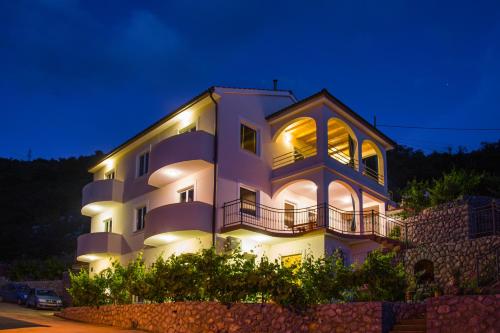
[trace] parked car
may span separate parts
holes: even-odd
[[[26,306],[38,309],[49,309],[60,310],[62,307],[62,301],[60,297],[52,290],[48,289],[44,289],[34,288],[29,293],[26,302]]]
[[[7,283],[0,288],[0,301],[7,302],[12,302],[20,304],[25,304],[30,288],[28,285],[20,283]]]

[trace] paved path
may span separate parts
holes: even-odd
[[[53,315],[53,312],[48,311],[28,309],[14,304],[4,303],[0,303],[0,333],[9,333],[13,332],[26,333],[111,333],[140,333],[141,331],[119,329],[106,326],[100,326],[70,321],[62,319]]]

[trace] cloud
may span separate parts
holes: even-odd
[[[119,61],[124,61],[129,65],[144,68],[149,64],[159,62],[166,62],[177,54],[181,45],[180,40],[180,36],[171,28],[166,25],[149,11],[142,10],[133,12],[130,18],[126,24],[117,29],[111,37],[112,38],[109,51],[111,56]]]

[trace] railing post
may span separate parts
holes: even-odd
[[[241,198],[239,201],[240,218],[240,224],[243,224],[243,201]]]
[[[372,235],[374,235],[375,224],[374,215],[375,217],[374,212],[374,211],[372,208],[371,212],[371,216],[372,230]]]

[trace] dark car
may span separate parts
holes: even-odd
[[[0,301],[7,302],[12,302],[20,304],[25,304],[30,288],[28,285],[20,283],[8,283],[0,288]]]
[[[48,289],[42,289],[34,288],[29,292],[26,304],[27,307],[32,307],[38,309],[49,309],[60,310],[62,307],[62,301],[60,297],[52,290]]]

